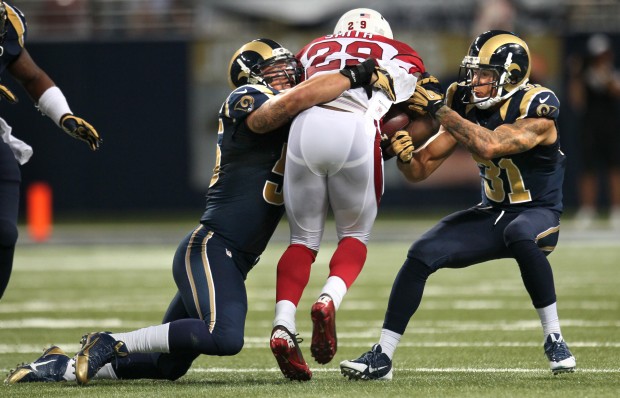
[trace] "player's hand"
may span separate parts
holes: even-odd
[[[407,131],[402,130],[396,132],[391,139],[391,147],[393,151],[396,155],[399,161],[403,163],[409,163],[413,156],[414,146],[411,137]]]
[[[375,60],[371,58],[369,58],[364,61],[356,65],[346,66],[342,69],[339,72],[343,75],[349,79],[352,89],[361,87],[366,86],[370,83],[377,64]]]
[[[3,98],[9,102],[9,103],[14,104],[18,103],[18,101],[17,97],[13,94],[9,88],[5,86],[0,84],[0,98]]]
[[[60,124],[63,130],[74,138],[81,140],[87,143],[92,151],[97,150],[102,142],[102,140],[93,126],[81,118],[70,114],[66,114],[61,117]]]
[[[390,140],[386,138],[387,139],[382,139],[380,142],[380,146],[383,160],[386,161],[394,157],[395,155],[392,151],[391,146],[391,142]]]
[[[392,102],[396,101],[396,96],[394,86],[394,82],[392,77],[387,70],[376,64],[375,71],[378,78],[373,84],[373,86],[381,90]]]
[[[437,111],[444,106],[444,96],[442,87],[437,78],[425,72],[422,79],[418,80],[415,91],[412,97],[406,102],[409,109],[422,115],[426,115],[427,113],[434,117]]]

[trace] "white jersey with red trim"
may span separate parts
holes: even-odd
[[[297,56],[305,70],[305,78],[307,79],[319,74],[336,72],[348,65],[355,65],[370,57],[380,60],[389,60],[405,70],[410,74],[425,72],[425,68],[422,60],[416,51],[406,44],[383,36],[364,32],[348,31],[343,33],[326,35],[315,39],[299,51]],[[344,109],[366,111],[369,100],[366,91],[361,88],[346,91],[334,105]]]

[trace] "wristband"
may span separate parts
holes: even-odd
[[[60,127],[60,120],[64,114],[72,114],[71,110],[63,93],[57,86],[52,86],[45,91],[40,97],[36,106],[39,110],[42,113],[50,118]]]

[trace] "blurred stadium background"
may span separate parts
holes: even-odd
[[[91,154],[82,143],[57,138],[58,131],[45,116],[41,118],[26,99],[14,107],[4,106],[3,116],[13,127],[14,134],[34,146],[34,158],[22,168],[24,192],[33,182],[44,181],[53,188],[55,219],[80,218],[113,220],[142,215],[155,218],[191,212],[197,218],[204,204],[204,191],[212,173],[217,126],[216,113],[229,90],[226,80],[229,57],[243,43],[257,37],[272,37],[294,52],[314,37],[331,32],[338,17],[348,9],[364,6],[379,10],[391,23],[396,38],[413,46],[422,56],[429,70],[447,84],[452,80],[472,38],[491,27],[516,31],[528,41],[533,53],[533,80],[553,88],[563,102],[560,122],[563,148],[569,157],[568,172],[564,189],[568,214],[576,209],[576,172],[580,166],[575,129],[580,115],[571,110],[566,97],[567,60],[584,52],[586,38],[595,31],[610,34],[620,55],[620,2],[613,0],[486,0],[393,0],[389,1],[313,0],[17,0],[13,2],[26,14],[29,27],[27,47],[35,59],[64,91],[73,110],[93,123],[105,141],[99,153]],[[469,206],[479,200],[477,169],[467,154],[459,152],[429,180],[415,185],[405,182],[391,162],[386,165],[386,193],[382,204],[384,212],[405,209],[413,214]],[[23,98],[26,93],[6,76],[2,81]]]

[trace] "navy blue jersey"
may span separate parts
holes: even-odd
[[[558,138],[553,145],[538,145],[531,149],[521,153],[485,160],[473,155],[480,169],[482,198],[482,204],[509,211],[519,211],[534,207],[542,207],[562,212],[562,185],[564,177],[566,158],[560,149],[559,131]],[[452,84],[448,90],[448,105],[462,116],[472,122],[492,130],[503,124],[510,124],[521,118],[547,118],[553,120],[558,128],[557,123],[560,107],[560,102],[552,90],[538,85],[529,84],[515,93],[498,108],[483,110],[469,104],[464,104],[463,100],[469,97],[469,88]]]
[[[25,17],[21,11],[14,6],[10,5],[5,2],[6,9],[8,17],[7,32],[4,42],[0,44],[0,73],[4,72],[8,65],[12,63],[20,54],[24,47],[27,34],[27,27]]]
[[[287,124],[276,130],[265,134],[257,134],[249,130],[245,122],[246,117],[279,92],[261,85],[245,85],[233,91],[220,109],[216,167],[207,194],[206,209],[200,222],[228,241],[232,248],[258,257],[264,250],[284,212],[282,188],[287,140],[290,124]]]

